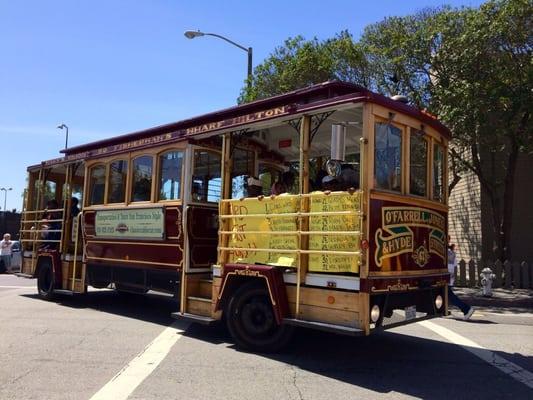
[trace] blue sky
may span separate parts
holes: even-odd
[[[450,5],[478,6],[482,1],[412,0],[408,1],[384,0],[371,2],[355,1],[279,1],[259,2],[230,0],[222,2],[165,0],[153,1],[53,1],[0,1],[0,171],[0,187],[13,187],[7,198],[7,209],[21,208],[21,194],[24,189],[27,165],[57,157],[64,146],[64,132],[55,128],[60,122],[69,125],[69,145],[80,144],[187,118],[234,105],[246,74],[247,57],[245,52],[217,38],[205,37],[188,40],[182,34],[188,29],[221,34],[246,47],[253,46],[255,66],[287,38],[300,34],[307,38],[327,39],[345,28],[358,38],[365,26],[391,15],[406,15],[428,6]],[[0,192],[0,205],[3,209],[4,192]]]

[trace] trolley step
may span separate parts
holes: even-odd
[[[175,319],[182,320],[199,323],[203,325],[210,325],[216,322],[217,322],[217,320],[213,318],[205,316],[196,315],[188,313],[187,313],[173,312],[175,313],[171,313],[171,317]]]
[[[197,297],[202,298],[211,298],[212,294],[212,280],[208,279],[200,279],[196,280],[190,280],[187,285],[188,285],[188,292],[189,296]]]
[[[52,291],[56,294],[67,295],[73,296],[75,294],[74,292],[70,290],[60,289],[54,289],[54,291]]]
[[[34,278],[34,276],[30,274],[22,273],[15,273],[14,275],[18,277],[20,277],[32,279]]]
[[[208,317],[211,317],[212,313],[212,302],[211,298],[196,297],[192,296],[188,296],[187,299],[186,310],[188,313],[195,314]]]
[[[357,336],[364,335],[364,331],[360,329],[356,328],[348,327],[343,326],[319,322],[288,318],[282,319],[285,324],[301,327],[311,328],[323,331],[335,333],[352,336]]]

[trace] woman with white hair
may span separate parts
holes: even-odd
[[[11,270],[11,264],[12,250],[13,242],[9,239],[11,239],[11,234],[8,233],[4,234],[3,239],[0,243],[0,257],[7,273]]]

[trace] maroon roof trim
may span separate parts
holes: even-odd
[[[43,162],[40,166],[49,166],[78,160],[111,155],[126,151],[130,149],[142,149],[160,144],[172,143],[206,133],[211,133],[260,121],[307,112],[325,107],[348,103],[371,102],[411,116],[432,127],[449,139],[451,135],[449,130],[433,117],[410,106],[373,92],[354,84],[332,81],[312,86],[269,98],[256,101],[188,119],[94,142],[66,149],[61,151],[66,156]],[[27,169],[38,167],[32,166]]]
[[[318,97],[325,96],[330,99],[340,95],[361,92],[367,92],[367,89],[357,85],[335,81],[332,81],[312,86],[269,98],[258,100],[196,117],[135,132],[97,141],[67,149],[61,150],[61,153],[70,154],[76,153],[95,148],[109,146],[117,143],[139,139],[149,136],[165,133],[197,125],[207,124],[211,122],[227,119],[241,115],[251,113],[280,105],[286,105],[298,101],[302,102],[301,104],[312,101]]]

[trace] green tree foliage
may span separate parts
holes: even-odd
[[[402,94],[408,97],[413,104],[420,108],[430,108],[434,87],[436,68],[434,56],[438,51],[442,41],[442,36],[436,23],[440,15],[447,13],[447,9],[426,9],[414,15],[403,17],[389,17],[366,28],[360,42],[371,67],[371,78],[378,91],[386,95]]]
[[[345,81],[352,82],[367,86],[369,85],[367,63],[360,45],[356,43],[348,32],[343,31],[334,38],[323,41],[320,41],[316,38],[307,42],[302,36],[287,39],[283,46],[277,47],[271,55],[262,63],[254,69],[252,88],[244,87],[239,98],[239,103],[247,102],[280,94],[317,83],[335,79]]]
[[[516,165],[520,153],[531,154],[533,150],[533,126],[531,115],[533,108],[533,3],[529,0],[510,0],[506,1],[491,1],[481,6],[479,10],[467,10],[445,13],[439,17],[444,39],[434,58],[439,67],[431,106],[447,124],[454,134],[453,158],[477,175],[483,190],[491,204],[495,256],[502,258],[511,258],[511,252],[508,243],[510,238]]]
[[[367,28],[361,41],[373,70],[372,78],[379,91],[385,94],[401,93],[409,97],[414,105],[428,109],[446,123],[454,135],[451,160],[454,187],[461,176],[455,172],[469,170],[476,174],[491,205],[495,257],[504,259],[512,256],[508,245],[511,229],[515,171],[519,153],[531,153],[533,134],[531,115],[533,107],[533,74],[532,61],[533,39],[533,5],[530,0],[498,0],[489,2],[478,8],[425,10],[413,16],[388,18]]]
[[[254,72],[252,89],[241,91],[240,102],[267,97],[328,80],[336,79],[359,84],[386,95],[405,94],[415,106],[427,109],[448,125],[454,136],[450,165],[454,166],[452,186],[459,180],[461,171],[469,170],[476,174],[491,205],[495,255],[500,258],[511,257],[508,244],[511,226],[515,171],[518,154],[533,154],[533,132],[531,114],[533,107],[533,6],[532,0],[491,0],[476,9],[470,8],[453,9],[448,7],[423,10],[413,15],[387,18],[366,28],[360,40],[356,42],[348,32],[342,32],[333,39],[305,41],[302,37],[287,40],[284,46],[278,47]]]

